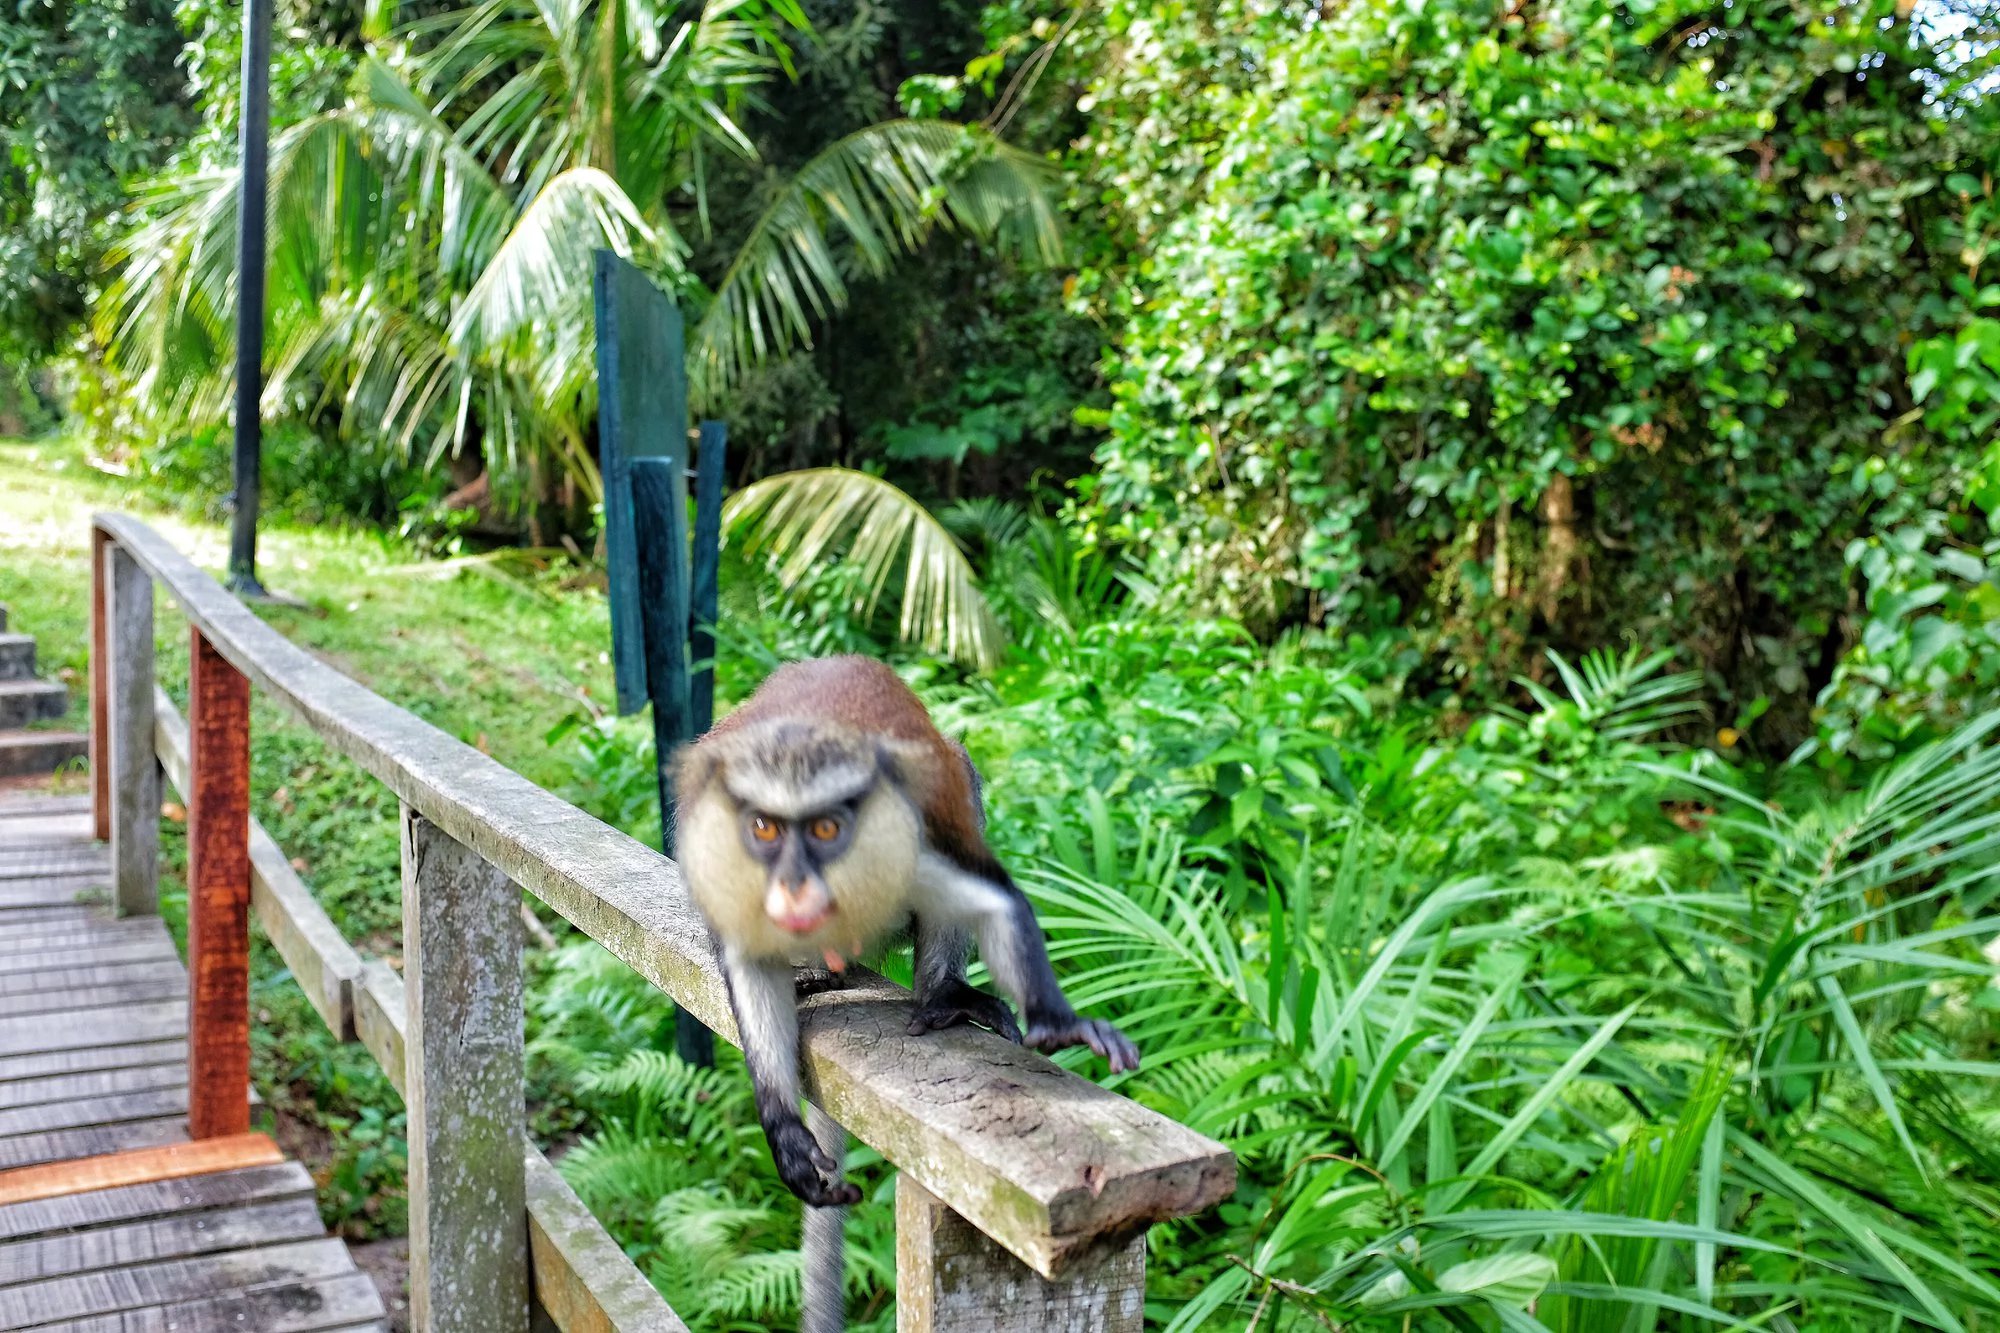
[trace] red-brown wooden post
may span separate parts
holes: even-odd
[[[248,847],[249,727],[249,681],[194,629],[191,647],[189,727],[188,946],[189,996],[189,1133],[194,1140],[239,1133],[249,1128],[249,955],[250,863]]]
[[[94,838],[107,842],[111,835],[111,771],[109,737],[109,650],[106,611],[109,549],[113,546],[107,534],[94,526],[91,535],[91,582],[89,680],[89,750]]]

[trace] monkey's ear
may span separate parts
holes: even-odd
[[[697,743],[683,746],[675,762],[675,790],[677,805],[685,808],[693,805],[704,792],[710,783],[718,778],[722,766],[720,758],[712,748]]]
[[[920,743],[881,738],[877,743],[878,763],[883,771],[912,797],[920,808],[929,810],[947,781],[939,755],[934,747]]]

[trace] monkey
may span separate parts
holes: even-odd
[[[907,1027],[912,1036],[969,1022],[1041,1051],[1086,1045],[1118,1072],[1138,1068],[1139,1049],[1111,1023],[1078,1015],[1058,986],[1032,906],[987,845],[980,778],[963,746],[941,734],[917,695],[886,665],[864,657],[846,656],[790,663],[775,670],[751,697],[680,753],[675,772],[678,858],[690,896],[714,938],[763,1130],[781,1181],[809,1206],[834,1210],[861,1197],[800,1117],[796,998],[836,982],[847,964],[903,930],[913,937],[916,1010]],[[1021,1015],[966,981],[967,952],[975,935],[988,970]]]

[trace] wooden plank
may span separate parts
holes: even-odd
[[[184,1115],[186,1104],[186,1088],[168,1087],[118,1093],[0,1110],[0,1137],[27,1136],[59,1130],[116,1124],[122,1122]]]
[[[0,938],[0,955],[51,949],[74,949],[96,944],[110,945],[137,942],[164,942],[171,948],[171,939],[162,922],[154,918],[112,918],[101,908],[67,908],[71,915],[42,919],[15,920],[11,915],[4,919],[9,928]]]
[[[654,609],[643,592],[645,524],[654,522],[657,536],[679,554],[678,641],[686,644],[686,547],[685,488],[687,397],[683,320],[676,304],[640,269],[605,249],[594,255],[593,286],[596,322],[599,418],[598,437],[603,474],[604,528],[617,705],[621,715],[639,710],[651,696],[657,708],[664,684],[648,679],[654,663],[644,622]],[[643,461],[666,469],[659,478],[675,499],[651,515],[640,507],[635,469]]]
[[[249,765],[249,680],[218,653],[198,627],[191,631],[188,933],[190,1090],[188,1119],[191,1136],[199,1139],[239,1133],[248,1128],[249,1039],[249,939],[250,868],[247,845]]]
[[[102,1046],[43,1051],[0,1057],[0,1085],[17,1080],[166,1063],[173,1063],[185,1068],[184,1020],[177,1020],[172,1038],[148,1041],[124,1041]]]
[[[6,1002],[11,999],[44,995],[58,988],[78,990],[86,988],[127,986],[149,982],[173,981],[184,985],[184,972],[177,958],[164,958],[98,963],[63,968],[8,971],[0,972],[0,1007],[7,1007],[10,1015],[15,1012]]]
[[[71,878],[36,877],[19,879],[0,884],[0,911],[13,907],[61,906],[102,903],[110,900],[109,887],[100,876],[93,882],[80,882]]]
[[[156,1146],[0,1173],[0,1206],[48,1198],[251,1167],[282,1165],[285,1158],[269,1137],[254,1132],[213,1139]]]
[[[30,837],[17,833],[10,840],[0,841],[0,864],[12,870],[28,864],[75,862],[91,865],[110,865],[110,851],[108,847],[66,833],[59,836]]]
[[[92,816],[88,811],[76,812],[50,812],[28,815],[17,814],[0,822],[0,848],[29,846],[76,844],[90,845],[94,828]]]
[[[196,1300],[184,1300],[149,1308],[39,1326],[34,1333],[387,1333],[379,1294],[365,1274],[348,1274],[278,1282]]]
[[[165,1040],[185,1035],[187,1005],[175,1001],[135,1006],[119,1015],[114,1023],[102,1013],[71,1017],[38,1016],[21,1019],[0,1019],[0,1056],[46,1053],[96,1045],[121,1045],[134,1042]]]
[[[62,947],[52,942],[41,955],[27,949],[0,957],[0,974],[41,973],[56,969],[74,969],[132,963],[178,962],[178,956],[162,930],[159,939],[136,939],[93,946]]]
[[[80,888],[109,886],[110,870],[108,855],[91,859],[82,858],[53,865],[40,862],[12,865],[0,860],[0,888],[11,887],[22,881],[50,878],[87,881],[74,887]]]
[[[1142,1233],[1103,1243],[1074,1258],[1061,1278],[1046,1279],[999,1246],[906,1175],[898,1175],[896,1199],[897,1277],[897,1333],[1140,1333],[1143,1326],[1146,1239]]]
[[[107,736],[111,773],[111,836],[115,899],[119,915],[153,916],[158,910],[158,855],[161,800],[159,769],[154,753],[154,599],[152,579],[128,553],[115,547],[109,552],[107,618],[109,679]]]
[[[517,889],[487,862],[405,807],[401,836],[407,1029],[414,1052],[407,1069],[411,1315],[413,1327],[432,1333],[528,1333],[527,1231],[522,1141],[524,1137],[523,992]]]
[[[0,1184],[4,1184],[8,1171],[174,1145],[188,1140],[185,1116],[177,1115],[170,1117],[136,1120],[110,1125],[92,1126],[0,1139]]]
[[[341,1040],[354,1040],[353,991],[361,972],[362,960],[341,935],[265,828],[252,816],[249,827],[253,911],[295,979],[331,1031]],[[156,748],[167,777],[179,791],[187,791],[187,736],[185,724],[164,690],[155,690]]]
[[[101,919],[102,910],[86,905],[61,905],[11,909],[0,913],[0,924],[8,928],[0,933],[0,937],[10,936],[17,930],[30,925],[83,922]]]
[[[525,1160],[530,1252],[534,1297],[563,1333],[686,1333],[686,1326],[539,1151],[529,1145]]]
[[[87,1017],[90,1011],[115,1010],[130,1004],[186,999],[185,978],[177,975],[145,978],[95,985],[44,990],[37,992],[7,996],[0,1003],[9,1017],[24,1017],[39,1014],[64,1014]],[[105,1021],[116,1023],[116,1013],[107,1015]]]
[[[0,1206],[0,1243],[161,1216],[281,1199],[314,1200],[315,1184],[305,1168],[293,1161],[279,1164],[219,1171],[89,1191]]]
[[[352,1261],[341,1241],[318,1239],[200,1257],[164,1261],[78,1277],[64,1277],[0,1288],[0,1328],[22,1328],[65,1320],[185,1302],[197,1298],[221,1295],[253,1286],[341,1276],[352,1271]]]
[[[358,1039],[374,1058],[394,1088],[407,1097],[406,996],[402,980],[385,962],[370,960],[364,964],[359,984],[354,992],[354,1013]]]
[[[31,815],[74,813],[91,813],[91,798],[87,795],[75,795],[12,793],[0,798],[0,823],[12,818]]]
[[[325,1233],[313,1199],[289,1199],[158,1217],[85,1231],[0,1245],[0,1286],[219,1252],[322,1237]]]
[[[694,528],[691,551],[690,578],[689,689],[690,733],[697,736],[707,732],[713,721],[715,626],[718,616],[720,533],[727,441],[726,424],[708,419],[699,424]]]
[[[186,1064],[181,1061],[56,1075],[0,1082],[0,1110],[87,1098],[108,1096],[165,1088],[185,1088]]]
[[[58,843],[17,843],[0,848],[0,871],[4,871],[4,879],[25,879],[37,873],[52,875],[81,875],[95,869],[110,869],[112,854],[108,848],[65,840]]]
[[[110,645],[107,612],[109,573],[108,553],[113,544],[109,533],[93,523],[91,535],[91,589],[89,637],[89,716],[91,788],[94,838],[108,842],[111,830],[111,801],[109,749],[109,673]]]
[[[1053,1278],[1100,1234],[1124,1234],[1159,1220],[1200,1212],[1234,1192],[1236,1163],[1227,1149],[1194,1131],[1064,1070],[1044,1056],[979,1029],[962,1028],[910,1037],[908,992],[875,976],[857,975],[848,989],[815,997],[801,1007],[801,1041],[809,1096],[844,1126],[1041,1274]]]

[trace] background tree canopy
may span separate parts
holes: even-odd
[[[1731,4],[1112,5],[1101,24],[1085,133],[1071,156],[1106,227],[1077,284],[1106,325],[1104,434],[1079,509],[1101,541],[1134,549],[1175,593],[1269,632],[1286,624],[1413,628],[1441,685],[1482,691],[1548,646],[1577,649],[1618,633],[1680,648],[1739,709],[1775,700],[1788,739],[1855,635],[1855,583],[1841,552],[1871,531],[1940,512],[1951,535],[1977,543],[1987,529],[1965,492],[2000,464],[1985,421],[1924,416],[1966,357],[1933,378],[1910,375],[1913,348],[1957,337],[2000,292],[1981,279],[1991,235],[1996,112],[1892,5]]]
[[[588,528],[593,449],[581,254],[605,242],[639,255],[701,315],[697,367],[756,476],[821,463],[881,469],[920,498],[1037,497],[1093,545],[1131,559],[1157,594],[1272,635],[1293,626],[1408,634],[1425,661],[1415,680],[1447,701],[1486,698],[1541,655],[1627,640],[1678,648],[1735,716],[1787,750],[1814,733],[1813,706],[1853,701],[1838,747],[1891,743],[1971,666],[1983,618],[1949,606],[1914,660],[1853,659],[1877,602],[1950,602],[1986,562],[1985,507],[2000,498],[1992,433],[2000,337],[1983,271],[1995,226],[1990,14],[1936,4],[1452,4],[1415,6],[1196,5],[625,8],[374,11],[376,39],[300,4],[280,80],[271,418],[291,424],[320,506],[382,515],[474,480],[483,466],[539,533]],[[227,383],[233,45],[227,24],[193,6],[183,97],[151,102],[101,80],[100,141],[27,116],[54,76],[21,88],[17,253],[48,258],[15,292],[10,337],[43,355],[74,337],[84,281],[108,284],[95,321],[113,377],[96,401],[151,460],[213,468]],[[92,0],[68,24],[77,59],[157,82],[172,41]],[[1067,164],[1067,236],[1058,254],[1035,149]],[[120,246],[132,188],[159,170],[148,221]],[[1854,547],[1893,531],[1909,549],[1892,561]],[[176,157],[165,143],[205,123]]]

